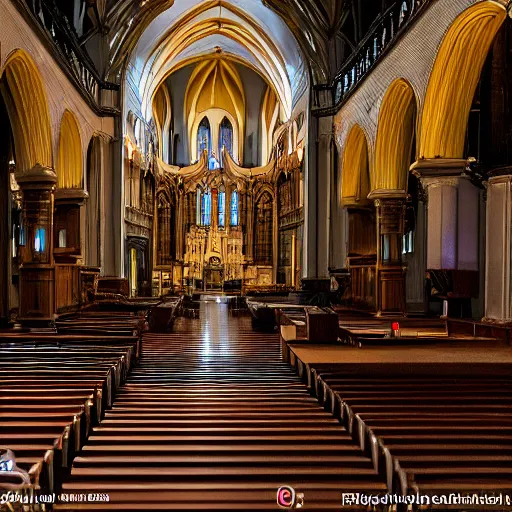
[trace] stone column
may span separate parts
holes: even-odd
[[[406,310],[405,289],[405,267],[402,262],[403,240],[405,228],[405,217],[407,193],[401,190],[375,190],[369,194],[368,198],[374,201],[376,213],[377,256],[376,267],[376,303],[377,315],[405,315]]]
[[[311,120],[309,124],[307,160],[305,168],[304,215],[304,262],[302,288],[312,291],[328,291],[330,287],[329,273],[330,235],[330,199],[333,127],[333,117],[329,116]]]
[[[411,167],[411,171],[420,178],[426,192],[427,202],[427,271],[449,271],[453,296],[468,299],[477,295],[479,262],[479,189],[472,184],[466,172],[467,161],[455,159],[431,159],[416,161]]]
[[[485,316],[484,320],[496,323],[507,323],[512,322],[512,296],[511,277],[512,263],[511,259],[512,249],[512,168],[505,168],[495,173],[488,181],[487,196],[486,237],[485,308]]]
[[[22,222],[23,230],[20,269],[20,296],[19,319],[23,325],[46,325],[55,319],[55,271],[53,249],[54,244],[53,237],[54,192],[57,180],[55,170],[38,165],[27,172],[16,172],[16,179],[23,193],[22,210]]]
[[[466,160],[444,159],[433,159],[416,162],[410,169],[419,177],[428,197],[427,224],[427,269],[452,269],[478,271],[478,225],[479,191],[470,181],[465,172],[467,165]]]
[[[319,119],[318,147],[317,160],[317,195],[318,199],[316,215],[317,232],[316,255],[316,260],[317,264],[315,277],[322,279],[329,278],[329,264],[331,205],[331,182],[333,159],[333,149],[332,145],[333,137],[333,119],[331,116]]]

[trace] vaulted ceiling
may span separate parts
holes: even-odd
[[[117,74],[137,45],[143,34],[158,17],[167,10],[184,11],[183,6],[186,5],[188,9],[203,9],[207,6],[229,5],[253,14],[265,6],[275,12],[288,27],[295,38],[310,67],[313,83],[324,82],[329,78],[329,40],[339,25],[352,0],[206,0],[88,0],[88,4],[95,4],[95,11],[99,16],[99,27],[109,34],[109,65],[106,73],[111,80]],[[273,38],[275,34],[271,32],[267,35]]]

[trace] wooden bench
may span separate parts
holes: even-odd
[[[510,469],[512,454],[512,382],[502,377],[490,378],[486,375],[455,375],[451,378],[422,375],[413,378],[414,370],[404,377],[391,377],[345,374],[342,369],[336,372],[336,365],[320,365],[310,370],[313,387],[322,402],[337,415],[363,450],[371,456],[375,468],[386,475],[388,490],[404,494],[414,492],[435,494],[450,490],[454,492],[474,490],[474,478],[480,475],[483,482],[491,482],[493,477],[501,479],[496,489],[507,490],[512,488],[512,474]]]

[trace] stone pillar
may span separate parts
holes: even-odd
[[[55,271],[53,249],[54,244],[53,239],[54,192],[57,179],[55,170],[39,165],[28,171],[16,173],[16,179],[23,193],[22,210],[22,223],[23,229],[20,268],[20,295],[19,320],[24,325],[46,325],[54,320],[55,314]]]
[[[491,177],[488,182],[487,195],[486,237],[485,308],[485,316],[484,320],[497,323],[512,323],[512,296],[511,277],[512,263],[511,259],[512,249],[512,168],[507,168]]]
[[[403,240],[405,229],[405,217],[407,193],[401,190],[376,190],[369,194],[368,198],[374,201],[376,213],[377,256],[376,267],[376,303],[377,315],[405,315],[406,310],[405,289],[405,267],[402,262]]]
[[[325,280],[329,278],[329,254],[330,244],[329,240],[330,230],[330,198],[333,130],[333,116],[311,120],[308,138],[308,149],[305,170],[305,187],[304,216],[305,220],[304,243],[304,263],[303,274],[305,278]]]
[[[454,298],[469,299],[478,295],[479,245],[479,189],[473,185],[466,173],[467,161],[455,159],[431,159],[416,161],[411,167],[411,171],[420,178],[426,192],[427,202],[427,271],[447,271],[450,278],[446,283],[451,288],[449,291]]]
[[[317,157],[317,197],[318,197],[316,222],[317,228],[316,259],[317,264],[315,277],[322,279],[329,278],[329,263],[331,208],[331,182],[333,159],[333,148],[332,144],[333,138],[333,117],[319,118],[318,148]]]
[[[338,270],[347,268],[348,245],[349,227],[349,218],[348,209],[342,206],[341,177],[337,163],[333,157],[331,177],[331,192],[330,203],[331,207],[330,228],[330,268]]]

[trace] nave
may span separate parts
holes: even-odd
[[[62,510],[277,510],[276,495],[279,486],[290,485],[305,495],[305,509],[310,510],[339,510],[342,491],[385,492],[384,478],[378,477],[369,457],[365,456],[341,424],[310,395],[288,364],[281,361],[278,334],[263,334],[253,331],[249,318],[228,316],[227,305],[203,301],[199,319],[178,318],[171,334],[144,334],[142,358],[117,394],[112,410],[107,411],[101,425],[97,426],[80,454],[74,461],[70,479],[62,486],[65,493],[108,493],[111,502],[55,507]]]

